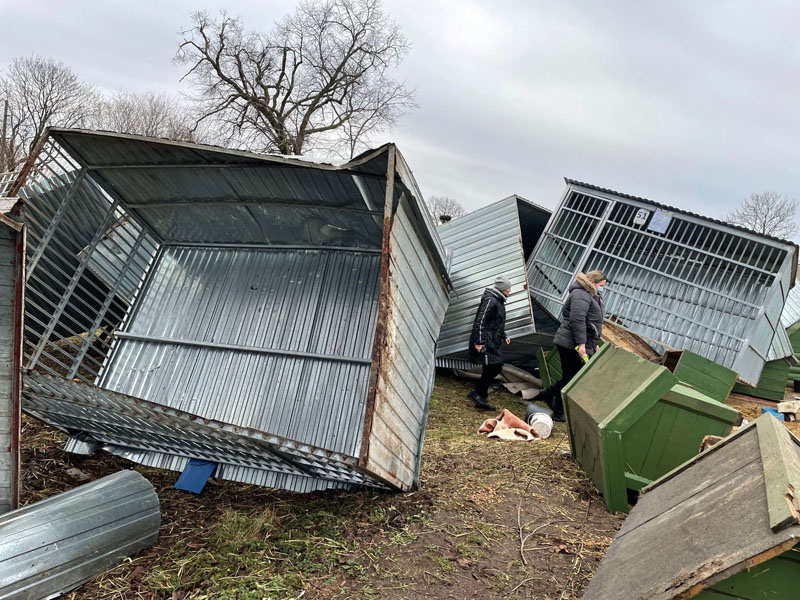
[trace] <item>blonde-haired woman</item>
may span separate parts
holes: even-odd
[[[607,282],[606,276],[598,269],[587,273],[579,273],[569,289],[568,296],[562,308],[561,324],[554,337],[554,342],[559,353],[562,370],[562,379],[541,391],[536,400],[545,401],[553,411],[553,419],[557,421],[565,421],[561,391],[582,367],[584,363],[584,357],[593,355],[597,349],[601,337],[605,308],[602,292]]]

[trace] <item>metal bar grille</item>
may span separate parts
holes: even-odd
[[[25,220],[29,227],[24,352],[26,369],[37,369],[55,375],[91,382],[98,377],[110,351],[113,332],[119,327],[152,263],[158,247],[157,241],[122,209],[119,203],[108,196],[58,144],[50,139],[45,145],[21,194],[26,203]]]
[[[605,190],[595,196],[584,187],[571,185],[527,267],[532,296],[552,315],[558,317],[569,286],[578,272],[599,269],[608,274],[607,315],[634,331],[669,347],[691,350],[729,367],[759,373],[762,365],[744,366],[738,364],[748,346],[758,355],[766,356],[772,335],[763,334],[757,325],[774,320],[774,315],[764,317],[773,296],[782,293],[778,281],[787,261],[792,260],[791,246],[675,211],[660,215],[661,223],[654,225],[656,208],[644,202],[616,196]]]

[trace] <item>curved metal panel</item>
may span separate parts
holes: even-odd
[[[141,475],[133,471],[123,471],[0,516],[0,599],[25,598],[48,598],[71,590],[137,552],[153,545],[157,539],[160,522],[159,500],[151,484]]]

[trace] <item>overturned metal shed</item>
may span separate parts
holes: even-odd
[[[438,231],[443,244],[452,255],[451,274],[454,289],[437,344],[437,364],[446,367],[468,368],[468,343],[476,311],[485,288],[491,285],[497,275],[506,275],[512,282],[512,292],[506,303],[506,332],[513,343],[503,349],[506,362],[528,367],[535,359],[537,347],[551,344],[555,323],[531,300],[525,266],[550,217],[550,211],[519,196],[514,195],[475,211],[439,227]]]
[[[770,414],[765,415],[667,474],[647,488],[625,521],[583,596],[583,600],[606,600],[610,598],[629,600],[726,599],[796,598],[800,564],[800,522],[798,518],[800,479],[800,441]]]
[[[558,315],[572,280],[579,271],[602,269],[608,276],[606,317],[664,347],[659,349],[687,349],[734,370],[744,382],[757,382],[771,351],[786,297],[795,280],[798,254],[797,245],[630,195],[567,179],[567,189],[526,267],[532,295],[551,315]]]
[[[70,450],[89,451],[100,446],[144,464],[181,471],[191,457],[218,461],[217,477],[301,491],[365,484],[407,490],[416,483],[434,370],[434,346],[448,301],[449,284],[443,249],[409,169],[396,147],[388,144],[338,166],[126,135],[51,129],[22,189],[30,231],[24,403],[27,412],[71,434]]]

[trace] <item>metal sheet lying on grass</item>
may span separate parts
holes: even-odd
[[[532,294],[550,314],[558,315],[576,273],[599,268],[608,275],[606,314],[630,330],[669,348],[690,350],[736,371],[744,381],[756,382],[769,353],[787,294],[794,282],[798,252],[796,244],[757,234],[718,221],[592,185],[567,179],[567,189],[527,267]]]
[[[121,471],[104,478],[0,516],[0,599],[30,598],[35,599],[52,598],[68,592],[139,551],[156,543],[160,522],[159,500],[151,484],[141,475],[133,471]]]

